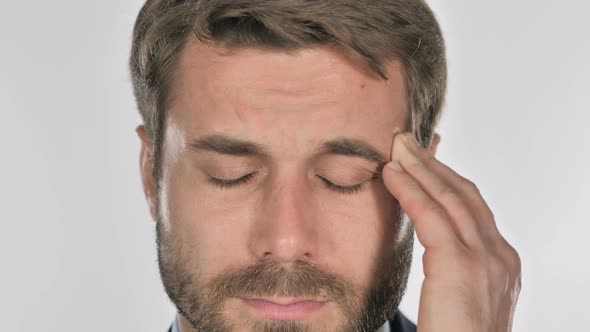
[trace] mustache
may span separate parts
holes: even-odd
[[[206,289],[212,292],[211,296],[220,300],[231,297],[262,296],[302,297],[321,298],[328,301],[344,302],[351,306],[356,301],[354,289],[351,283],[338,275],[321,270],[309,262],[299,260],[294,262],[289,268],[270,260],[264,260],[244,268],[226,270],[217,277],[208,282]]]

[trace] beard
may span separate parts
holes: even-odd
[[[407,227],[400,227],[403,214],[402,209],[396,224],[400,232],[405,229],[401,239],[395,246],[394,261],[381,261],[373,272],[373,284],[366,290],[355,290],[354,286],[341,276],[321,270],[305,260],[296,260],[289,269],[271,260],[263,260],[244,268],[226,270],[205,283],[200,282],[198,268],[191,265],[191,252],[186,245],[178,244],[164,228],[159,211],[156,226],[158,262],[161,276],[166,293],[175,305],[179,313],[199,332],[226,332],[233,331],[235,327],[230,318],[223,311],[223,303],[231,298],[283,296],[292,297],[321,298],[338,304],[342,312],[341,322],[335,330],[339,332],[374,332],[388,319],[393,317],[405,292],[412,259],[413,239],[413,228],[409,219]],[[240,326],[249,325],[252,331],[271,332],[303,332],[320,331],[307,322],[291,320],[251,320],[247,322],[239,322]]]

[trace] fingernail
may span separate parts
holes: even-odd
[[[403,172],[403,170],[398,162],[394,161],[392,161],[388,163],[387,162],[387,166],[396,172]]]
[[[400,133],[401,131],[401,129],[397,127],[396,127],[392,129],[392,144],[391,151],[390,160],[394,160],[395,152],[394,154],[395,144],[395,139],[396,135]]]

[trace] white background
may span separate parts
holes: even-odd
[[[133,130],[140,120],[133,100],[127,65],[132,26],[142,2],[138,0],[104,0],[0,1],[0,216],[0,331],[165,331],[175,313],[161,286],[156,262],[154,232],[141,188],[138,167],[138,140]],[[448,101],[440,128],[439,159],[476,183],[495,214],[500,228],[521,254],[523,265],[523,288],[516,314],[514,331],[584,331],[590,326],[590,286],[589,241],[590,225],[590,139],[589,124],[590,66],[590,1],[453,1],[431,0],[431,4],[444,30],[448,47],[449,77]],[[421,248],[417,245],[409,289],[401,309],[415,321],[421,281]]]

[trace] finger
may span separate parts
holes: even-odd
[[[414,147],[414,153],[419,159],[423,160],[425,165],[435,173],[441,177],[454,188],[468,206],[471,213],[474,217],[481,235],[486,240],[496,241],[500,236],[493,214],[491,210],[483,198],[478,188],[474,183],[458,174],[452,169],[432,156],[432,155],[422,148],[413,140],[410,145]],[[408,137],[413,139],[413,135]]]
[[[488,205],[483,198],[479,190],[475,184],[469,180],[461,176],[448,166],[438,160],[434,159],[431,164],[434,172],[445,178],[450,182],[457,183],[456,187],[461,193],[464,199],[471,208],[471,210],[475,216],[480,230],[485,237],[492,239],[497,239],[500,235],[493,213]]]
[[[400,168],[399,170],[392,169],[389,163],[383,170],[382,177],[385,185],[390,193],[398,200],[401,207],[413,223],[418,239],[425,248],[430,248],[450,246],[456,247],[463,246],[460,240],[448,219],[449,217],[439,204],[430,198],[413,178]]]
[[[446,212],[449,217],[449,221],[459,237],[464,244],[469,247],[480,247],[483,243],[476,219],[460,193],[454,186],[430,169],[430,160],[432,157],[425,158],[427,154],[421,155],[417,153],[417,146],[412,146],[413,141],[407,142],[407,138],[412,138],[411,134],[403,134],[394,136],[393,149],[392,153],[394,160],[399,162],[404,169],[434,201],[441,205],[442,209]]]

